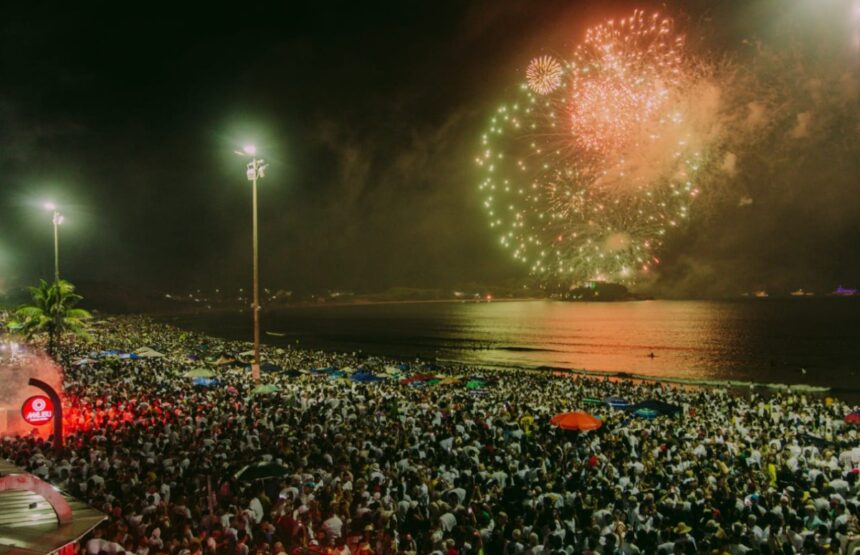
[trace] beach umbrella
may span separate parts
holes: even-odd
[[[635,412],[640,409],[649,409],[655,412],[659,415],[671,415],[680,413],[682,409],[676,405],[654,399],[650,399],[635,404],[628,407],[628,410]]]
[[[271,384],[267,384],[263,385],[259,385],[250,392],[254,395],[275,393],[280,391],[280,388],[278,386]]]
[[[211,378],[216,375],[213,371],[205,368],[198,368],[187,371],[183,375],[184,377],[189,378]]]
[[[551,418],[550,423],[564,430],[583,431],[595,430],[601,427],[602,421],[585,412],[574,411],[557,414]]]
[[[81,359],[74,362],[73,361],[73,365],[80,366],[98,362],[96,360],[86,357]]]
[[[444,379],[440,382],[439,381],[440,385],[454,385],[459,384],[463,381],[464,377],[459,375],[457,376],[451,376]]]
[[[603,403],[604,402],[599,399],[591,397],[587,397],[582,400],[583,404],[594,405],[602,405]]]
[[[470,379],[465,385],[466,389],[470,389],[470,390],[482,388],[486,386],[486,384],[483,380],[477,379]]]
[[[658,412],[652,409],[643,407],[635,410],[633,412],[634,415],[639,417],[648,419],[652,419],[658,416],[659,414]]]
[[[254,350],[249,350],[243,352],[236,355],[237,358],[248,359],[253,359],[254,355]],[[267,360],[267,356],[261,352],[260,355],[260,361]]]
[[[807,433],[798,434],[798,438],[801,440],[801,444],[811,444],[823,449],[831,444],[831,442],[829,442],[823,437]]]
[[[630,405],[625,399],[617,397],[607,397],[602,401],[612,408],[621,410],[626,408]]]
[[[279,372],[283,369],[279,366],[270,362],[263,362],[260,367],[262,372],[266,373]]]
[[[278,478],[286,476],[289,472],[289,469],[280,464],[272,462],[258,462],[244,467],[235,474],[235,479],[243,481],[249,481],[262,480],[270,478]]]
[[[345,375],[344,372],[334,367],[328,367],[326,368],[312,368],[310,371],[311,374],[317,377],[327,377],[331,379],[336,379]]]
[[[143,347],[136,350],[133,354],[141,358],[163,358],[165,355],[149,347]]]
[[[192,379],[192,384],[196,386],[208,387],[212,387],[217,386],[222,384],[217,378],[196,377]]]
[[[426,374],[418,373],[404,379],[400,381],[401,385],[409,385],[418,382],[425,382],[434,379],[436,375],[430,374]]]
[[[860,410],[850,413],[844,417],[845,422],[851,424],[860,425]]]
[[[359,371],[351,375],[350,379],[355,382],[368,383],[384,381],[384,378],[374,375],[368,372]]]

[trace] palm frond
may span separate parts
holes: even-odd
[[[75,292],[75,286],[68,281],[60,280],[53,284],[41,279],[38,285],[29,288],[32,298],[32,305],[25,305],[15,311],[15,328],[25,334],[30,338],[36,334],[46,332],[50,339],[49,345],[53,344],[56,338],[66,332],[70,332],[79,337],[89,338],[87,322],[92,316],[87,310],[73,307],[84,298]]]
[[[66,318],[83,319],[92,319],[92,314],[84,309],[76,308],[72,308],[66,311]]]

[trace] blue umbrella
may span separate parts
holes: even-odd
[[[608,397],[603,400],[608,406],[614,409],[622,410],[627,408],[630,404],[625,399],[618,397]]]
[[[350,379],[355,382],[368,383],[383,381],[385,379],[367,372],[357,372],[352,375]]]
[[[655,412],[659,415],[672,415],[680,413],[682,409],[676,405],[654,399],[649,399],[628,407],[628,410],[635,412],[640,409],[648,409]]]
[[[221,385],[221,382],[216,378],[196,377],[192,379],[192,384],[196,386],[207,387],[212,387]]]

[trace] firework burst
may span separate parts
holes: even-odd
[[[616,155],[636,141],[646,140],[668,115],[665,108],[684,77],[682,50],[684,42],[683,36],[673,36],[671,20],[655,14],[647,18],[642,11],[635,11],[632,16],[618,21],[612,20],[588,30],[584,41],[575,49],[570,76],[570,92],[568,100],[570,131],[578,147],[608,157]]]
[[[485,175],[480,184],[491,228],[498,233],[499,244],[509,249],[514,258],[545,279],[574,284],[593,279],[630,282],[659,263],[658,251],[667,234],[687,221],[690,204],[699,192],[696,180],[706,159],[707,137],[718,107],[718,94],[702,65],[684,55],[684,38],[674,32],[671,20],[637,11],[627,19],[606,22],[589,30],[568,63],[553,60],[556,73],[548,71],[549,62],[539,57],[532,62],[516,102],[499,108],[482,137],[481,150],[476,160]]]
[[[541,95],[547,95],[554,91],[560,86],[563,73],[562,65],[554,58],[550,56],[540,56],[531,61],[526,71],[526,75],[529,88],[533,91]]]

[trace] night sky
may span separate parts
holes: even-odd
[[[547,51],[564,52],[578,41],[585,27],[635,7],[661,7],[694,37],[694,46],[757,68],[762,94],[803,87],[808,75],[764,69],[748,55],[755,40],[778,54],[781,63],[823,74],[815,80],[849,88],[844,102],[828,103],[831,94],[787,94],[777,117],[797,123],[797,113],[812,113],[809,130],[789,127],[761,139],[751,150],[737,153],[737,166],[685,231],[668,241],[658,277],[642,286],[667,296],[730,294],[756,287],[823,288],[860,283],[860,202],[858,198],[858,127],[843,114],[858,114],[856,52],[851,52],[850,1],[727,2],[656,3],[525,1],[508,2],[288,3],[240,3],[224,10],[205,5],[189,11],[155,3],[39,6],[21,3],[4,7],[0,36],[0,289],[27,283],[52,272],[50,217],[39,205],[53,199],[67,216],[61,231],[61,271],[68,280],[108,283],[154,291],[250,285],[250,187],[235,149],[252,140],[271,167],[259,186],[262,285],[270,288],[379,290],[390,286],[451,287],[473,282],[491,284],[527,277],[488,232],[473,161],[480,133],[494,107],[512,96],[530,59]]]

